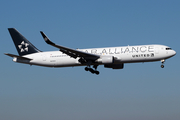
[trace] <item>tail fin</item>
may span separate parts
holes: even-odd
[[[40,50],[39,50],[31,43],[21,34],[14,28],[8,28],[10,34],[12,38],[18,52],[20,56],[21,56],[34,53],[41,52]]]

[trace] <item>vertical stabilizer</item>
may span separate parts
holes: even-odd
[[[20,56],[21,56],[34,53],[40,52],[40,50],[39,50],[31,43],[21,34],[14,28],[8,28],[10,34],[12,38],[18,52]]]

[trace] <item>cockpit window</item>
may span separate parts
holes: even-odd
[[[166,48],[166,50],[173,50],[170,48]]]

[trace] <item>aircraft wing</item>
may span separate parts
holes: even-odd
[[[46,43],[60,49],[60,51],[76,59],[78,57],[82,57],[87,60],[95,60],[99,58],[101,56],[93,54],[84,52],[82,51],[77,50],[62,46],[58,45],[57,45],[51,41],[49,39],[41,30],[40,32],[44,39]]]

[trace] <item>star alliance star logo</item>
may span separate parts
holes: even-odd
[[[19,45],[18,46],[20,50],[20,52],[24,52],[27,51],[28,53],[28,46],[29,44],[24,42],[23,40],[22,43]]]

